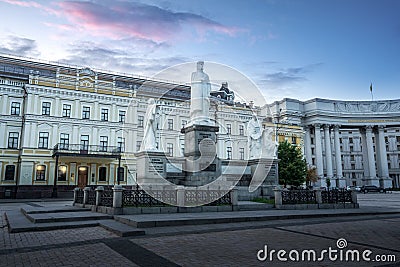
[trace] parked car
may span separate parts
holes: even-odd
[[[362,186],[360,191],[364,193],[373,192],[375,192],[386,193],[386,189],[372,185],[364,185],[366,186]]]

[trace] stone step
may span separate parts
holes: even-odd
[[[272,204],[267,204],[257,203],[255,204],[244,204],[238,205],[238,210],[241,211],[247,211],[258,210],[262,210],[273,209],[274,207],[274,205]]]
[[[81,221],[98,220],[111,219],[114,217],[111,215],[103,214],[92,212],[86,211],[82,211],[78,212],[74,211],[75,212],[67,212],[45,213],[41,213],[25,214],[28,219],[32,222],[36,224],[38,223],[61,222],[72,222]]]
[[[98,221],[100,226],[111,232],[112,232],[121,237],[134,236],[145,235],[145,231],[140,229],[135,228],[120,222],[113,220],[101,220],[99,221]]]
[[[99,226],[99,221],[97,220],[78,221],[66,222],[52,222],[36,224],[32,222],[23,214],[19,211],[8,211],[5,213],[7,218],[9,231],[11,233],[29,232],[36,231],[46,231],[62,229],[67,229],[78,228]]]
[[[48,213],[55,213],[70,212],[74,212],[89,211],[92,209],[88,208],[83,208],[71,206],[48,207],[39,207],[25,206],[21,208],[21,212],[25,214],[29,214]]]

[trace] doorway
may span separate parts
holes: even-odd
[[[88,167],[84,166],[80,166],[78,169],[78,187],[82,189],[87,186],[88,182]]]

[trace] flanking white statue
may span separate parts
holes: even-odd
[[[257,118],[256,115],[253,115],[252,119],[248,122],[247,129],[248,142],[249,150],[249,159],[257,159],[261,157],[261,148],[262,134],[262,130],[263,130],[260,123]]]
[[[208,75],[204,71],[204,62],[200,60],[197,64],[197,71],[192,73],[191,78],[191,95],[190,116],[190,120],[189,124],[191,125],[195,124],[200,125],[213,125],[209,115],[210,104],[210,100],[211,84]]]
[[[274,141],[273,138],[273,130],[275,130],[271,127],[268,127],[263,130],[262,145],[262,158],[277,158],[277,156],[278,142]]]
[[[252,119],[248,123],[247,127],[247,131],[249,151],[249,159],[272,158],[276,158],[277,145],[275,141],[273,141],[273,129],[269,127],[263,129],[261,124],[258,119],[256,115],[253,115]]]
[[[153,98],[148,99],[148,104],[146,112],[144,119],[145,126],[144,129],[144,136],[140,147],[140,151],[158,151],[157,147],[156,146],[156,131],[157,125],[156,121],[157,115],[159,112],[159,108]]]

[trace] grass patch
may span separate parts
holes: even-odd
[[[275,204],[275,200],[273,199],[258,198],[260,197],[256,198],[255,197],[252,201],[254,202],[268,204]]]

